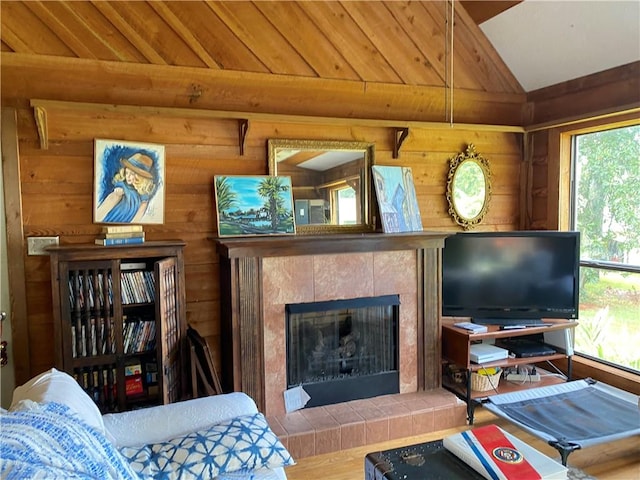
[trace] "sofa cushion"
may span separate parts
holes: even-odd
[[[80,386],[76,380],[68,374],[52,368],[28,381],[14,390],[10,410],[15,410],[20,402],[24,400],[30,400],[37,403],[55,402],[66,405],[88,424],[105,434],[105,428],[101,413],[96,404]]]
[[[57,403],[38,404],[25,399],[14,411],[0,414],[0,478],[5,479],[45,478],[84,479],[138,479],[137,475],[125,460],[103,434],[83,421],[70,407]]]
[[[252,415],[240,416],[228,421],[214,425],[209,428],[184,435],[169,441],[145,446],[141,448],[133,447],[124,447],[119,450],[129,461],[133,469],[145,478],[184,479],[213,478],[224,473],[265,468],[273,469],[294,464],[292,457],[269,427],[268,423],[261,413]]]

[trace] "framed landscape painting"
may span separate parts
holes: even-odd
[[[219,237],[238,236],[269,235],[278,235],[295,234],[295,228],[291,182],[291,178],[286,176],[215,176],[214,180],[218,230]]]
[[[163,145],[143,143],[96,139],[94,151],[94,222],[109,224],[162,224],[164,220],[164,201],[165,153]]]

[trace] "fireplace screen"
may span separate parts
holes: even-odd
[[[302,385],[312,398],[307,406],[315,406],[399,392],[398,358],[398,329],[399,295],[389,295],[376,297],[287,305],[287,388]]]

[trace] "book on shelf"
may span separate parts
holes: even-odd
[[[121,271],[138,270],[145,270],[147,267],[145,262],[122,262],[120,265],[120,269]]]
[[[143,232],[143,225],[109,225],[107,226],[103,226],[101,232],[104,234],[126,233],[137,232]]]
[[[95,244],[105,246],[127,245],[134,244],[141,244],[145,241],[144,237],[131,237],[127,238],[95,238]]]
[[[144,239],[145,237],[145,232],[123,232],[121,233],[105,233],[98,236],[98,238],[136,238],[140,237]]]
[[[125,365],[125,387],[126,395],[129,396],[142,394],[144,390],[143,387],[142,372],[142,368],[140,363],[135,363],[133,364]]]
[[[484,477],[491,480],[497,479],[502,480],[524,479],[524,478],[548,480],[566,480],[568,469],[559,462],[552,459],[495,425],[487,425],[458,433],[443,438],[443,446],[449,451]]]

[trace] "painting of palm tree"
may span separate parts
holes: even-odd
[[[214,180],[219,237],[228,236],[272,235],[295,234],[291,181],[291,177],[275,176],[215,176]]]

